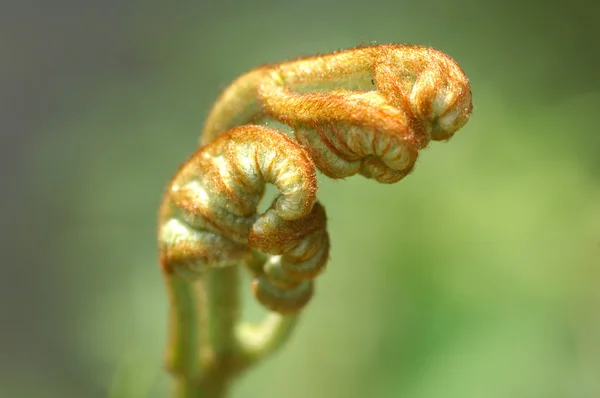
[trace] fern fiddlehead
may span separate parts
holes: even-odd
[[[472,108],[471,93],[468,79],[457,64],[447,55],[425,46],[380,45],[353,49],[260,67],[239,78],[220,96],[210,113],[201,136],[201,148],[184,163],[167,188],[159,216],[159,242],[163,271],[171,294],[172,314],[169,364],[176,374],[192,379],[237,372],[248,365],[241,336],[234,333],[238,316],[236,308],[213,314],[226,320],[227,325],[216,330],[224,336],[208,333],[208,343],[196,335],[207,321],[197,314],[210,298],[210,292],[185,280],[203,279],[211,272],[230,272],[236,264],[245,263],[253,276],[252,291],[260,303],[276,314],[281,314],[281,323],[265,322],[268,333],[295,319],[294,315],[306,305],[313,292],[313,280],[325,266],[329,251],[325,211],[316,199],[316,168],[331,178],[345,178],[358,173],[382,183],[395,183],[413,170],[418,153],[432,140],[447,140],[468,121]],[[267,184],[274,184],[281,192],[266,212],[257,215],[257,208]],[[290,126],[295,140],[283,133],[261,125],[274,121]],[[230,307],[236,307],[235,292],[230,293]]]
[[[270,309],[282,313],[295,312],[305,304],[312,292],[312,279],[324,265],[328,254],[329,242],[325,227],[325,215],[322,206],[316,204],[316,176],[313,162],[304,149],[284,134],[265,127],[250,125],[232,129],[216,138],[212,144],[199,150],[185,164],[171,183],[161,218],[168,220],[161,230],[163,260],[168,272],[174,272],[185,278],[193,278],[211,267],[226,267],[245,261],[251,256],[251,249],[281,256],[260,269],[253,268],[254,273],[253,290],[260,302]],[[268,182],[276,186],[282,194],[262,216],[255,213]]]
[[[277,65],[267,65],[239,78],[222,95],[209,116],[202,137],[202,143],[210,142],[217,135],[234,125],[260,121],[271,118],[291,126],[298,141],[305,146],[319,169],[330,178],[343,178],[358,173],[386,183],[396,182],[410,172],[420,149],[424,148],[431,140],[447,140],[466,123],[472,110],[471,92],[468,80],[458,65],[448,56],[431,48],[415,46],[382,45],[360,48],[287,62]],[[241,110],[232,118],[233,109]]]

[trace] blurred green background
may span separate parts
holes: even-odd
[[[475,109],[470,123],[447,144],[434,144],[422,154],[414,173],[397,185],[383,186],[359,177],[333,182],[321,177],[320,197],[328,212],[333,247],[328,271],[318,280],[317,293],[291,341],[282,351],[244,376],[234,387],[233,397],[574,398],[600,398],[600,136],[597,122],[600,100],[599,2],[466,1],[304,1],[202,2],[31,0],[3,2],[0,17],[0,144],[3,186],[2,273],[0,280],[0,397],[166,397],[171,384],[161,368],[167,321],[166,298],[156,260],[155,235],[156,214],[163,187],[179,165],[194,149],[206,114],[219,93],[235,77],[260,64],[358,45],[362,42],[403,42],[433,46],[455,57],[471,79]],[[261,313],[244,286],[250,318]]]

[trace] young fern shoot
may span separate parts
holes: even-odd
[[[176,397],[224,397],[229,381],[239,373],[283,344],[293,329],[298,315],[313,295],[315,278],[322,271],[328,258],[329,248],[325,210],[317,201],[316,169],[331,178],[344,178],[357,174],[385,183],[395,183],[411,172],[419,152],[432,140],[447,140],[468,121],[473,108],[469,81],[457,63],[448,56],[432,48],[406,45],[375,45],[262,66],[238,78],[222,93],[209,114],[201,136],[201,146],[182,166],[168,185],[159,215],[159,238],[160,260],[170,300],[170,337],[166,362],[177,381]],[[240,321],[237,272],[239,264],[245,264],[253,277],[251,289],[257,299],[271,314],[258,326]],[[256,212],[267,183],[275,185],[281,193],[263,214]],[[264,125],[274,121],[290,126],[293,138]]]

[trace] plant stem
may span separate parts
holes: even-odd
[[[268,356],[279,349],[288,339],[297,325],[299,319],[299,315],[283,315],[271,313],[258,325],[246,323],[239,324],[236,331],[238,342],[243,359],[244,367],[249,367],[260,359]]]
[[[229,266],[231,267],[215,268],[209,270],[206,277],[202,279],[206,282],[208,311],[207,323],[208,337],[208,346],[203,348],[203,356],[209,360],[209,364],[221,362],[226,359],[234,357],[237,351],[237,345],[235,333],[235,328],[240,316],[239,281],[239,266]]]
[[[296,326],[298,319],[297,315],[283,316],[272,312],[259,324],[240,322],[239,267],[213,268],[195,282],[186,281],[176,276],[166,276],[171,298],[171,318],[170,343],[167,358],[167,363],[175,377],[175,385],[174,398],[222,398],[226,396],[229,384],[240,372],[273,353],[285,343]]]
[[[213,268],[198,280],[193,282],[182,280],[176,277],[169,278],[172,294],[172,298],[175,302],[171,327],[171,342],[169,356],[172,369],[177,376],[174,398],[220,398],[225,396],[227,385],[240,366],[236,366],[237,346],[235,327],[239,318],[238,267]]]
[[[193,284],[175,275],[165,273],[164,276],[170,301],[169,338],[166,355],[166,366],[177,379],[191,379],[198,374],[201,365],[199,359],[200,350],[199,345],[200,330],[203,323],[201,319],[206,313],[202,308],[202,301],[203,292],[200,285]]]

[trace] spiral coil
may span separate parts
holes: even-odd
[[[277,312],[293,312],[302,307],[313,293],[312,280],[325,264],[329,249],[324,209],[316,201],[316,175],[312,160],[301,146],[280,132],[265,127],[249,125],[232,129],[195,153],[183,166],[169,185],[167,198],[161,210],[161,220],[169,220],[162,224],[160,236],[160,249],[163,256],[162,260],[167,272],[174,272],[185,278],[193,279],[211,267],[223,267],[249,260],[253,249],[279,257],[276,262],[270,262],[262,269],[254,269],[253,289],[261,303]],[[273,184],[282,192],[263,215],[257,215],[257,207],[264,193],[267,182]]]
[[[419,152],[432,140],[447,140],[468,121],[472,108],[471,93],[468,80],[458,65],[448,56],[434,49],[416,46],[380,45],[316,56],[258,68],[239,78],[220,97],[209,116],[202,137],[203,146],[185,162],[169,185],[161,208],[159,240],[163,269],[186,278],[194,278],[211,267],[225,267],[244,262],[253,274],[252,289],[258,301],[271,310],[280,313],[294,313],[304,307],[314,292],[313,280],[325,266],[329,252],[325,210],[316,200],[316,168],[331,178],[345,178],[358,173],[383,183],[396,183],[412,171]],[[268,183],[275,185],[281,192],[265,213],[257,214],[257,208]],[[293,129],[294,141],[284,133],[253,123],[264,123],[271,120],[286,124]],[[263,262],[260,252],[274,256]]]

